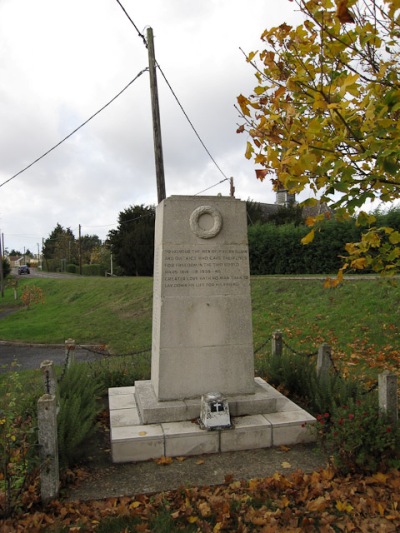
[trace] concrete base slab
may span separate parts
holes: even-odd
[[[131,391],[126,390],[127,395],[134,393],[141,419],[144,424],[160,423],[165,422],[176,422],[184,420],[191,420],[199,417],[201,402],[201,397],[187,399],[168,401],[158,401],[153,388],[151,381],[137,381]],[[278,408],[278,400],[281,400],[282,395],[272,387],[262,380],[255,380],[255,390],[254,394],[233,395],[227,395],[226,398],[228,402],[231,416],[241,416],[276,412]],[[118,395],[121,404],[127,400],[123,400],[123,395]],[[114,398],[113,405],[116,405]]]
[[[232,429],[212,430],[201,429],[197,422],[200,414],[200,398],[185,400],[157,402],[150,381],[137,382],[133,387],[109,388],[109,398],[112,458],[114,463],[143,461],[164,456],[185,456],[262,448],[311,442],[315,439],[307,426],[315,422],[315,418],[281,394],[260,378],[255,378],[255,393],[250,395],[227,396],[229,407],[232,417],[233,425]]]

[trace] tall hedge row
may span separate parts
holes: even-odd
[[[344,246],[348,242],[358,241],[360,237],[360,231],[352,220],[343,224],[335,221],[327,221],[316,234],[313,242],[307,245],[301,244],[301,239],[309,232],[309,228],[292,224],[287,224],[278,226],[273,224],[256,224],[248,228],[250,264],[251,275],[282,274],[328,274],[337,272],[342,263],[340,256],[345,254]]]

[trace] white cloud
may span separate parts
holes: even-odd
[[[0,4],[0,182],[4,182],[53,146],[104,105],[148,64],[147,52],[142,40],[117,3],[109,0],[20,0],[3,0]],[[0,188],[0,229],[5,235],[5,247],[36,250],[42,238],[46,238],[58,223],[75,231],[81,223],[83,233],[97,233],[102,239],[117,221],[119,212],[134,204],[154,204],[157,200],[148,73],[146,72],[113,103],[63,144],[28,170]],[[264,201],[275,201],[269,183],[256,182],[253,163],[244,159],[246,136],[236,134],[237,113],[234,106],[238,94],[251,91],[255,81],[254,74],[238,48],[248,51],[261,47],[260,34],[266,28],[294,18],[293,4],[288,1],[256,0],[246,4],[238,0],[217,0],[210,2],[195,2],[187,0],[153,0],[142,2],[123,0],[123,4],[141,33],[145,34],[147,25],[153,27],[157,60],[186,112],[211,154],[227,177],[235,176],[236,197]],[[207,194],[229,194],[229,184],[215,166],[195,135],[159,72],[158,79],[167,194],[195,194],[212,186]]]

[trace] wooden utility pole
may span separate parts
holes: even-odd
[[[79,274],[82,275],[82,246],[81,229],[81,224],[79,224]]]
[[[230,179],[230,196],[233,197],[234,197],[235,192],[234,179],[232,176]]]
[[[156,174],[157,185],[158,203],[159,203],[166,198],[163,157],[160,118],[158,94],[156,71],[156,65],[154,45],[153,32],[152,28],[147,28],[147,40],[149,63],[150,84],[153,122],[153,134],[155,158]]]

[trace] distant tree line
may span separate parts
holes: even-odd
[[[283,206],[266,218],[260,205],[248,199],[247,204],[250,269],[252,275],[289,274],[328,274],[337,272],[343,262],[341,258],[346,255],[345,246],[347,242],[357,242],[361,237],[361,231],[354,218],[338,222],[333,215],[322,224],[311,243],[303,245],[300,240],[308,234],[309,230],[305,223],[301,207],[297,205]],[[63,228],[59,223],[44,242],[43,249],[44,267],[48,270],[64,270],[78,273],[81,265],[83,274],[92,275],[103,275],[110,270],[112,257],[114,275],[141,276],[149,276],[153,275],[155,214],[155,206],[134,205],[127,208],[119,213],[117,228],[110,231],[104,244],[96,235],[85,235],[77,240],[69,228]],[[373,211],[377,221],[382,227],[386,225],[400,231],[400,207],[394,207],[388,211]]]
[[[79,239],[75,236],[70,228],[65,228],[58,223],[49,236],[43,243],[42,255],[43,259],[43,268],[48,271],[62,271],[87,275],[104,275],[111,272],[115,275],[142,276],[151,276],[153,272],[155,211],[155,206],[138,205],[130,207],[119,213],[117,229],[110,231],[104,243],[97,235],[82,235]]]
[[[42,266],[45,271],[61,271],[75,273],[80,273],[81,269],[83,274],[94,275],[104,275],[106,270],[110,268],[110,251],[97,235],[84,235],[77,239],[70,228],[65,228],[58,223],[47,239],[43,240],[42,257]]]

